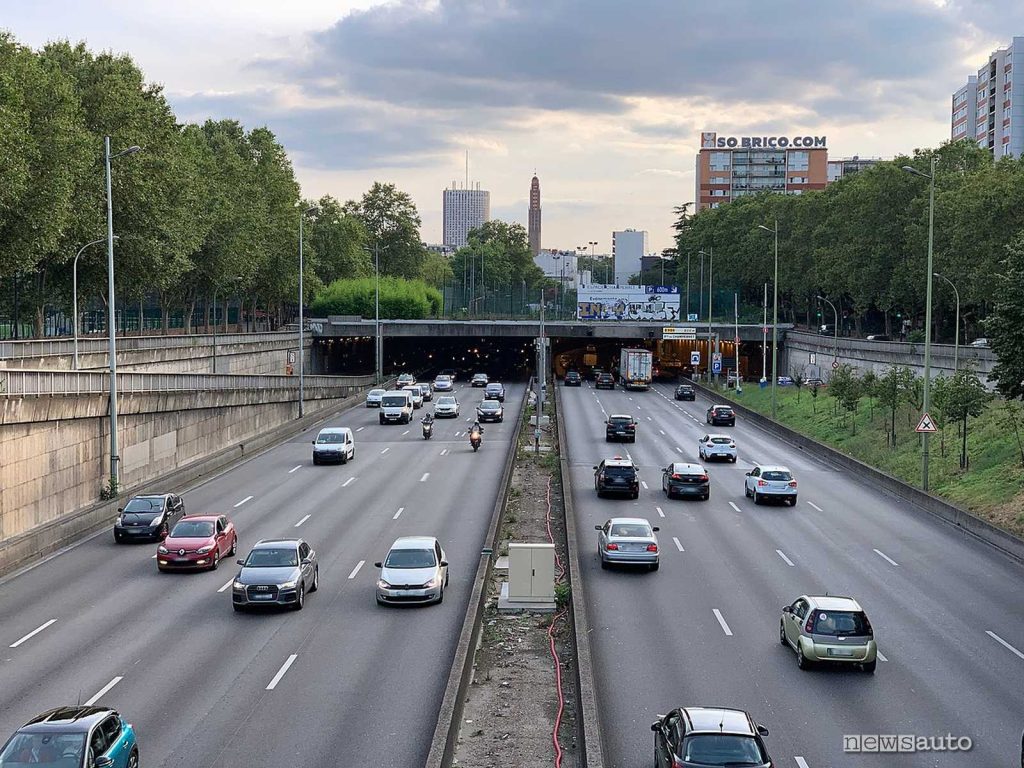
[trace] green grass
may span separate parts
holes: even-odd
[[[950,424],[930,438],[929,486],[931,491],[1020,536],[1024,536],[1024,475],[1019,448],[1012,430],[1001,423],[1002,400],[994,400],[980,417],[969,419],[967,448],[969,469],[960,470],[961,437],[956,424]],[[922,465],[921,440],[914,430],[919,415],[905,405],[896,414],[896,448],[888,445],[887,436],[891,415],[863,397],[854,413],[844,413],[824,387],[819,390],[816,402],[807,386],[798,393],[795,387],[777,387],[777,418],[782,424],[918,487],[921,483]],[[738,396],[731,390],[722,394],[764,415],[771,412],[771,388],[747,387]]]

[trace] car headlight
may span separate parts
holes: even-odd
[[[433,588],[439,586],[439,580],[436,576],[424,584],[424,588]]]
[[[279,585],[281,589],[291,589],[297,586],[298,579],[292,579],[294,580],[287,581]]]
[[[159,528],[163,523],[163,518],[156,518],[150,523],[150,527]]]
[[[164,545],[160,545],[159,547],[158,545],[158,553],[161,554],[168,554],[169,550]]]
[[[121,516],[118,516],[115,521],[115,525],[119,527],[123,526],[123,521]]]
[[[390,589],[392,585],[388,582],[380,578],[377,583],[378,588],[385,589]]]
[[[214,545],[209,545],[200,548],[196,550],[196,554],[205,554],[211,551],[214,547]]]
[[[236,579],[232,585],[233,589],[237,591],[244,591],[246,585],[242,582]]]

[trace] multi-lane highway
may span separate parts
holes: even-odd
[[[636,768],[653,764],[651,723],[658,714],[686,705],[730,706],[748,710],[772,732],[765,740],[777,765],[816,768],[844,766],[977,766],[987,768],[1017,764],[1024,717],[1024,569],[1021,565],[836,468],[738,420],[736,428],[707,426],[703,417],[709,401],[674,403],[670,387],[658,385],[650,392],[595,391],[586,383],[582,389],[561,389],[584,583],[588,604],[606,762],[610,768]],[[778,644],[780,608],[802,594],[826,593],[855,596],[870,616],[882,655],[874,676],[855,669],[798,670],[794,652]],[[660,526],[661,569],[657,572],[600,570],[594,526],[613,516],[641,516]],[[712,481],[711,500],[667,500],[661,489],[661,469],[674,460],[697,462],[697,438],[710,431],[733,433],[740,453],[737,464],[707,464]],[[970,753],[844,754],[843,735],[898,734],[969,737],[974,745]],[[755,505],[743,495],[743,475],[757,462],[788,464],[799,482],[799,506]],[[638,501],[596,498],[592,465],[615,454],[634,458],[644,483]],[[604,417],[611,413],[630,413],[640,421],[636,444],[605,444]]]
[[[183,493],[188,513],[226,512],[235,520],[240,536],[239,557],[259,538],[302,536],[319,553],[320,587],[301,612],[237,614],[231,608],[230,581],[237,568],[225,562],[217,571],[194,574],[159,574],[153,556],[157,545],[115,545],[108,531],[4,582],[0,591],[0,741],[38,712],[66,703],[95,702],[118,709],[136,727],[144,766],[416,766],[426,758],[507,452],[516,429],[516,419],[489,425],[481,452],[473,454],[464,431],[483,390],[459,389],[462,417],[436,421],[433,440],[422,440],[418,417],[433,408],[429,402],[409,426],[379,426],[376,410],[356,407],[323,425],[353,427],[357,441],[356,460],[341,466],[311,466],[311,430]],[[375,567],[395,537],[414,534],[437,535],[450,560],[450,585],[443,605],[392,609],[375,605]],[[507,410],[517,412],[525,387],[508,386]]]

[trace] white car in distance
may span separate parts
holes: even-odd
[[[724,434],[712,434],[705,434],[698,442],[698,452],[700,459],[704,461],[721,458],[733,463],[737,462],[737,449],[735,441],[731,436]]]

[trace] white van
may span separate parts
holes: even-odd
[[[313,442],[313,453],[312,457],[314,466],[325,462],[339,462],[344,464],[355,458],[355,442],[352,430],[345,427],[328,427],[320,430],[316,438]]]
[[[381,409],[379,415],[380,424],[393,423],[407,424],[411,421],[414,408],[412,394],[405,390],[386,391],[381,400]]]

